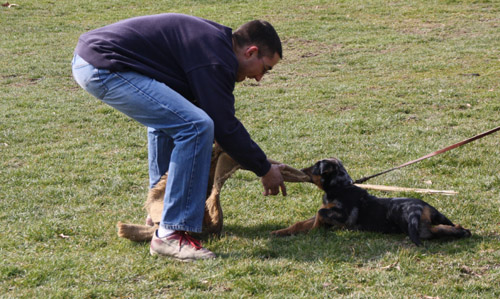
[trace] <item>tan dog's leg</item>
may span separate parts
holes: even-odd
[[[205,208],[205,213],[203,223],[203,232],[206,233],[219,235],[221,233],[223,225],[223,214],[220,202],[220,192],[226,180],[237,170],[241,168],[240,165],[225,153],[221,153],[216,164],[211,192],[206,201]]]
[[[127,224],[119,222],[117,223],[118,231],[118,236],[124,238],[137,242],[150,241],[152,238],[155,231],[158,227],[160,221],[163,208],[163,201],[167,177],[169,175],[165,174],[155,186],[149,190],[147,199],[145,203],[145,208],[148,214],[155,225],[153,226],[143,225]]]
[[[157,224],[160,223],[163,209],[163,205],[168,174],[165,174],[160,180],[153,188],[149,190],[148,194],[147,199],[144,206],[148,214],[152,218],[153,223]]]
[[[117,225],[118,229],[118,236],[124,238],[137,242],[142,242],[151,240],[154,233],[158,227],[158,225],[153,226],[126,224],[120,222],[119,221]]]

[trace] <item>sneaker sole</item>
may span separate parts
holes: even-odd
[[[151,256],[157,256],[161,258],[166,258],[173,259],[178,261],[187,262],[193,262],[197,260],[203,260],[203,258],[197,259],[188,258],[184,259],[178,258],[173,256],[163,255],[160,254],[156,252],[151,248],[150,247],[150,252]],[[208,258],[206,259],[211,259],[209,258]]]

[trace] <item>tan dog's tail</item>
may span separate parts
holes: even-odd
[[[152,226],[141,225],[131,224],[126,224],[119,221],[117,225],[118,231],[118,236],[124,238],[137,242],[143,242],[150,241],[152,238],[154,233],[158,227],[158,225]]]

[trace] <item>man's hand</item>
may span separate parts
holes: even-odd
[[[285,168],[285,164],[272,164],[270,169],[261,179],[262,184],[264,188],[263,196],[271,195],[275,195],[279,194],[280,188],[283,196],[286,196],[286,187],[284,183],[284,180],[281,174],[280,170]]]

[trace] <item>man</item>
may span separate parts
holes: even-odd
[[[268,22],[256,20],[246,23],[234,32],[229,28],[208,20],[180,14],[159,14],[128,19],[86,33],[81,36],[77,45],[72,65],[73,75],[80,86],[99,99],[148,127],[148,150],[150,187],[154,186],[168,170],[168,176],[161,224],[151,242],[151,254],[172,257],[183,260],[214,258],[214,254],[186,232],[201,232],[211,155],[214,138],[225,151],[245,168],[260,176],[264,189],[264,195],[286,194],[286,189],[278,166],[269,164],[264,153],[251,138],[245,128],[235,116],[233,91],[235,84],[248,78],[260,81],[264,74],[273,68],[282,57],[281,42],[274,28]]]

